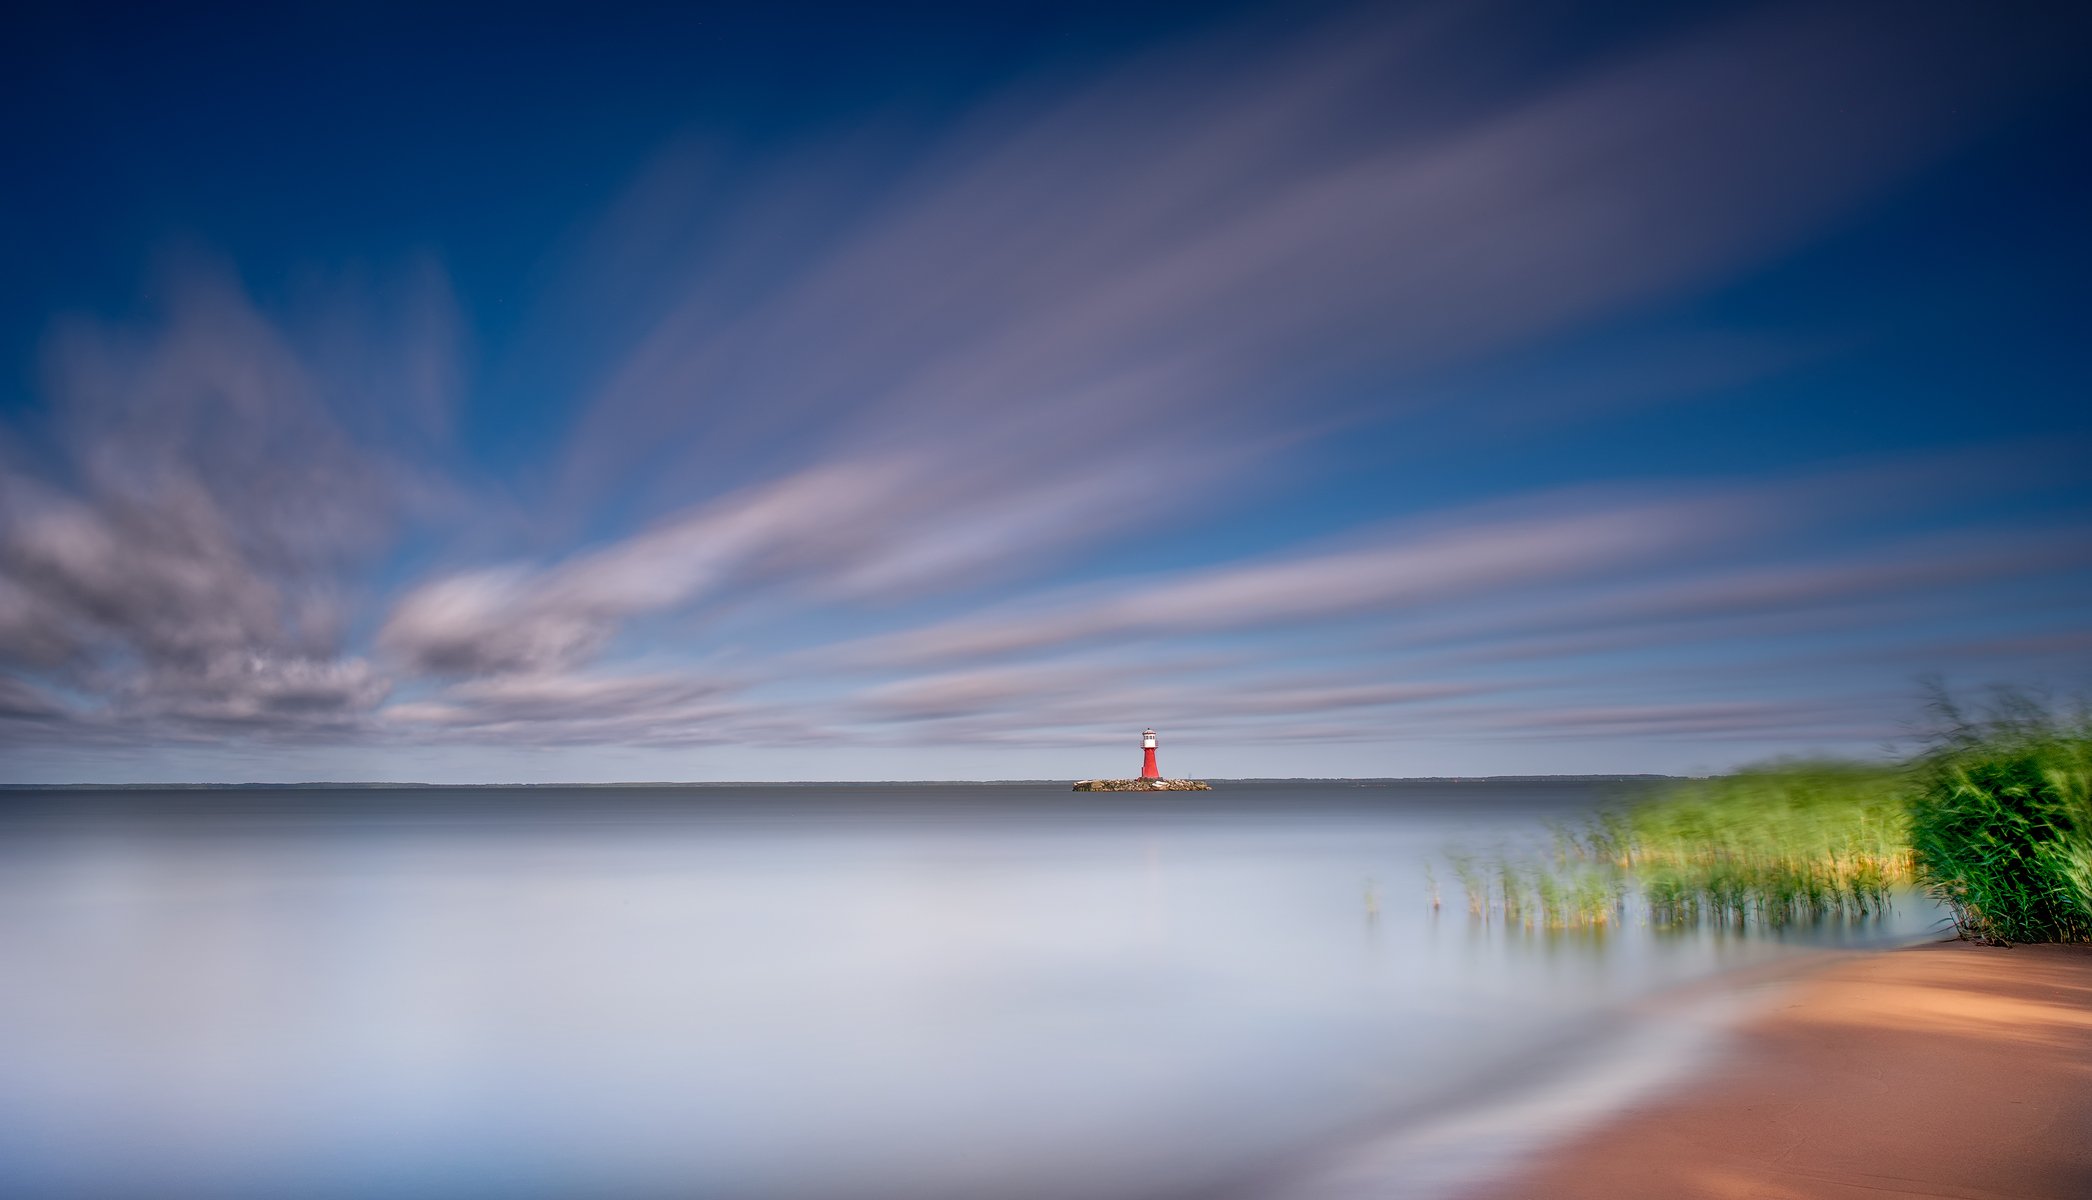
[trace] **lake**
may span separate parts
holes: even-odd
[[[1655,930],[1634,919],[1602,933],[1543,933],[1473,920],[1443,865],[1444,907],[1433,910],[1425,866],[1445,851],[1545,846],[1548,821],[1574,818],[1635,784],[1550,779],[1518,782],[1219,782],[1212,793],[1075,795],[1063,784],[771,785],[638,788],[16,791],[0,794],[0,1188],[9,1197],[768,1197],[1051,1198],[1440,1195],[1690,1065],[1758,984],[1832,950],[1907,942],[1937,926],[1930,903],[1909,897],[1886,919],[1757,933]]]

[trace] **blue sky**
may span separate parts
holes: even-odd
[[[58,5],[19,18],[3,61],[9,186],[0,203],[0,778],[16,781],[419,779],[434,781],[1069,777],[1131,772],[1142,725],[1162,729],[1165,770],[1209,776],[1705,771],[1784,754],[1876,754],[1920,717],[1920,679],[2081,693],[2092,673],[2091,357],[2087,22],[2073,13],[1944,5],[1042,5],[691,9],[671,17],[600,5],[497,16],[387,5],[190,19]]]

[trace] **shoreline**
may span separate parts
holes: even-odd
[[[1541,1151],[1505,1176],[1465,1193],[1470,1200],[1672,1200],[1692,1197],[1803,1200],[1898,1196],[2080,1200],[2092,1194],[2092,946],[2035,945],[2000,949],[1944,940],[1833,962],[1796,982],[1738,1027],[1695,1079],[1632,1104],[1564,1143]]]

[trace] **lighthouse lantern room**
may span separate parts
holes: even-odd
[[[1142,745],[1144,753],[1142,772],[1140,778],[1144,780],[1155,780],[1161,778],[1157,763],[1156,752],[1157,740],[1155,731],[1150,727],[1142,732]]]

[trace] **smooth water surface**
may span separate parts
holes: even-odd
[[[1445,848],[1544,845],[1547,822],[1585,812],[1623,784],[1547,783],[1233,783],[1207,794],[1075,795],[1061,785],[746,786],[663,789],[420,789],[12,792],[0,807],[0,1195],[43,1197],[1101,1197],[1310,1194],[1326,1165],[1378,1144],[1375,1171],[1426,1175],[1400,1134],[1547,1086],[1576,1104],[1586,1059],[1634,1053],[1622,1031],[1659,1019],[1645,1001],[1695,981],[1840,943],[1884,944],[1923,932],[1936,914],[1910,903],[1885,921],[1759,936],[1666,933],[1633,924],[1601,934],[1542,934],[1472,921],[1456,893],[1433,911],[1423,867]]]

